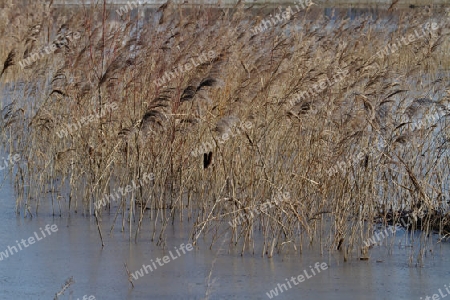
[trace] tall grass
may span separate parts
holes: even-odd
[[[17,195],[17,213],[30,217],[39,211],[40,201],[52,201],[53,213],[80,212],[95,216],[101,237],[102,214],[112,214],[123,231],[127,230],[131,239],[138,240],[140,231],[153,230],[152,239],[164,245],[166,227],[177,218],[191,221],[194,241],[204,233],[213,243],[229,231],[231,243],[243,251],[255,252],[254,231],[263,235],[262,254],[270,256],[286,248],[301,249],[305,241],[330,249],[344,251],[347,259],[356,250],[366,252],[362,242],[372,235],[372,222],[391,224],[403,218],[426,234],[436,228],[442,235],[449,231],[447,205],[449,183],[448,128],[446,117],[433,124],[418,129],[411,124],[438,107],[448,114],[447,72],[449,20],[437,14],[423,15],[417,10],[380,12],[376,20],[366,15],[352,21],[340,15],[332,22],[316,7],[296,14],[289,20],[254,36],[250,29],[279,10],[247,8],[240,2],[232,9],[167,4],[158,9],[124,15],[123,20],[111,15],[113,8],[105,4],[56,9],[47,2],[38,1],[28,6],[7,6],[1,13],[8,16],[13,25],[0,28],[5,39],[0,56],[5,65],[0,81],[10,83],[2,108],[2,143],[6,151],[20,153],[26,162],[13,171]],[[205,169],[201,158],[190,155],[202,142],[214,140],[233,126],[231,120],[250,121],[254,126],[213,149],[213,164]],[[63,30],[79,31],[82,37],[22,70],[16,63],[31,53],[46,46]],[[381,59],[375,53],[407,34],[413,28],[430,21],[437,22],[441,28],[431,35]],[[142,178],[144,172],[156,174],[153,182],[127,194],[121,201],[96,210],[93,203],[101,197]],[[153,83],[166,72],[211,49],[217,56],[159,87]],[[236,227],[227,224],[240,214],[273,198],[281,192],[290,192],[291,198]],[[348,77],[290,108],[289,100],[296,93],[313,87],[318,81],[333,77],[339,70],[348,72]],[[56,136],[61,124],[75,123],[85,116],[103,112],[104,104],[116,102],[119,108],[63,138]],[[344,171],[329,177],[327,171],[339,161],[345,161],[361,152],[371,153]],[[150,218],[156,226],[144,228],[144,218]]]

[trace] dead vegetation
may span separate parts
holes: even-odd
[[[189,220],[193,230],[192,238],[209,233],[212,244],[229,231],[232,243],[244,251],[254,252],[254,230],[263,235],[263,256],[287,247],[301,249],[305,241],[344,251],[348,258],[372,233],[372,222],[393,223],[402,217],[415,224],[426,234],[435,228],[443,235],[450,233],[448,207],[449,196],[448,117],[448,44],[449,20],[437,14],[424,15],[416,11],[379,13],[377,20],[366,15],[352,20],[339,15],[333,22],[314,9],[294,15],[290,20],[254,36],[250,29],[266,16],[266,10],[247,8],[240,4],[231,9],[177,6],[169,3],[158,9],[145,11],[144,17],[134,12],[117,19],[113,9],[105,5],[55,9],[50,2],[37,1],[27,7],[5,6],[1,12],[11,20],[11,25],[0,28],[4,40],[0,53],[3,64],[1,79],[5,86],[1,119],[3,148],[27,158],[12,172],[17,194],[17,213],[30,216],[39,211],[40,201],[51,201],[54,214],[81,212],[95,216],[100,226],[103,214],[112,214],[123,231],[128,230],[130,237],[137,240],[142,230],[153,230],[152,238],[163,245],[165,228],[176,218]],[[254,126],[214,148],[211,166],[203,168],[202,157],[193,157],[190,152],[206,141],[217,140],[219,133],[227,132],[228,120],[250,121]],[[379,58],[376,52],[427,22],[437,22],[441,28],[436,33],[402,48],[392,55]],[[18,65],[19,60],[51,43],[57,34],[67,30],[80,32],[81,38],[60,48],[23,70]],[[242,211],[273,199],[279,192],[290,192],[291,199],[233,228],[227,224]],[[94,202],[102,197],[141,179],[145,172],[155,174],[155,181],[130,192],[119,201],[94,212]],[[345,79],[286,110],[290,97],[335,74],[336,70],[349,71]],[[217,57],[196,66],[159,88],[153,83],[166,72],[212,49]],[[105,104],[115,102],[120,107],[62,139],[56,134],[63,124],[76,123],[81,117],[100,113]],[[339,161],[345,161],[361,152],[372,153],[333,177],[326,172]],[[415,129],[410,125],[437,108],[444,114],[437,122]],[[143,226],[145,217],[155,224],[151,229]]]

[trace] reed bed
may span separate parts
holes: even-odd
[[[339,14],[331,20],[315,7],[294,14],[291,18],[255,35],[250,29],[278,9],[245,7],[241,2],[232,8],[175,5],[170,1],[158,9],[134,11],[119,18],[108,4],[56,8],[48,1],[36,1],[27,6],[4,4],[1,13],[9,18],[11,25],[0,28],[4,37],[0,57],[4,63],[1,79],[3,89],[1,142],[6,153],[20,153],[23,161],[9,170],[17,192],[16,211],[28,218],[36,214],[44,201],[50,201],[53,214],[81,213],[95,216],[102,237],[102,216],[109,213],[116,218],[111,230],[116,226],[129,233],[129,238],[138,241],[141,231],[152,231],[152,238],[160,245],[165,245],[165,229],[177,218],[192,223],[192,241],[204,235],[214,244],[229,232],[229,246],[253,253],[259,248],[263,257],[288,249],[302,250],[303,245],[319,243],[322,250],[344,251],[346,258],[368,252],[362,242],[372,235],[375,223],[387,225],[406,219],[412,230],[421,229],[424,236],[435,230],[443,237],[450,232],[448,208],[449,170],[448,143],[448,50],[449,18],[430,9],[400,11],[394,6],[376,17],[362,16],[351,20]],[[438,30],[388,56],[380,57],[376,53],[427,22],[437,22]],[[216,140],[239,122],[251,122],[251,126],[213,148],[211,164],[205,168],[203,156],[195,157],[190,153],[206,141]],[[80,32],[80,39],[68,42],[23,70],[18,62],[68,32]],[[95,209],[94,203],[102,197],[141,179],[146,172],[154,174],[154,180],[131,190],[117,202]],[[217,55],[159,86],[153,83],[167,72],[213,50]],[[321,80],[333,77],[339,70],[348,74],[344,79],[290,106],[289,101],[296,93],[310,89]],[[233,228],[227,223],[241,214],[251,216],[250,210],[288,191],[291,198],[246,220]],[[57,134],[65,124],[74,123],[94,113],[102,116],[61,138]],[[420,127],[413,125],[437,110],[445,115]],[[330,176],[329,169],[349,160],[354,161],[347,169]],[[108,103],[117,103],[118,109],[102,113]],[[423,257],[426,246],[424,242],[417,256]],[[256,231],[262,235],[262,240],[255,240]],[[154,225],[146,228],[146,219]]]

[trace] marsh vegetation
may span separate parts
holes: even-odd
[[[373,234],[374,223],[389,225],[404,219],[410,230],[420,229],[424,238],[434,230],[443,237],[450,233],[449,207],[449,96],[448,83],[450,18],[434,10],[398,10],[394,7],[375,16],[363,15],[351,20],[338,13],[330,20],[316,6],[300,12],[256,35],[250,29],[281,10],[246,7],[241,3],[232,8],[175,5],[170,2],[157,9],[147,9],[144,16],[134,11],[119,18],[108,4],[55,8],[49,1],[34,1],[26,6],[3,4],[2,14],[11,24],[1,27],[2,43],[0,57],[3,63],[1,82],[3,87],[1,129],[2,146],[7,153],[20,153],[21,162],[9,168],[16,191],[16,212],[28,218],[38,213],[42,201],[51,201],[54,215],[80,213],[96,217],[100,238],[103,234],[102,216],[109,213],[117,218],[113,225],[128,233],[131,240],[139,242],[140,232],[150,230],[158,245],[165,245],[165,230],[175,219],[188,220],[192,227],[192,241],[203,235],[212,245],[228,232],[229,246],[254,253],[256,230],[263,235],[260,255],[272,256],[275,252],[291,249],[299,251],[309,243],[319,243],[322,250],[344,251],[346,258],[369,251],[363,242]],[[382,49],[432,22],[440,27],[414,43],[382,57],[375,54]],[[95,209],[95,201],[142,179],[144,173],[154,173],[154,181],[129,192],[117,202]],[[53,54],[43,56],[22,69],[17,62],[46,47],[67,32],[79,32],[80,38],[61,42]],[[290,106],[291,97],[340,72],[348,74],[344,79]],[[290,193],[290,199],[243,221],[235,228],[227,223],[241,215],[252,216],[249,211],[285,192]],[[101,116],[62,138],[58,136],[61,124],[74,124],[89,115]],[[206,168],[202,158],[191,155],[204,141],[217,141]],[[328,171],[340,161],[347,161],[361,152],[368,153],[340,172],[329,177]],[[217,140],[241,122],[251,122],[252,126],[221,144]],[[186,67],[183,73],[159,86],[153,83],[180,65]],[[413,124],[438,110],[442,112],[440,119],[419,127]],[[188,68],[185,64],[212,50],[216,56]],[[426,250],[426,242],[415,254],[421,260]],[[117,109],[103,112],[110,103],[117,103]],[[152,220],[153,228],[143,227],[144,219]]]

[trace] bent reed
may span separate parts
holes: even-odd
[[[201,234],[211,238],[211,243],[219,240],[218,235],[230,233],[230,245],[255,253],[255,245],[266,256],[289,248],[301,250],[305,243],[320,243],[320,250],[343,251],[346,259],[359,253],[372,233],[375,220],[386,224],[395,224],[404,217],[412,229],[423,229],[424,239],[431,230],[450,231],[448,212],[448,130],[447,117],[420,128],[410,126],[437,106],[447,111],[450,96],[446,87],[448,75],[440,70],[449,68],[448,51],[449,21],[437,12],[423,16],[416,10],[395,10],[374,16],[364,15],[351,20],[337,10],[332,27],[319,6],[302,10],[279,26],[273,26],[255,35],[249,30],[277,11],[267,8],[247,9],[241,1],[232,9],[179,5],[169,2],[158,10],[148,8],[142,18],[140,13],[126,15],[124,20],[115,15],[113,6],[105,5],[53,9],[46,1],[36,1],[26,6],[7,4],[1,12],[17,25],[0,27],[4,39],[0,54],[3,64],[1,83],[9,82],[2,105],[2,144],[8,153],[19,153],[28,164],[15,167],[16,212],[25,216],[38,212],[42,198],[51,201],[54,214],[81,212],[95,216],[101,238],[101,215],[112,214],[122,218],[121,227],[138,241],[141,231],[151,231],[159,246],[164,244],[166,226],[176,218],[192,224],[194,244]],[[201,158],[191,156],[191,150],[204,141],[215,140],[216,133],[228,132],[232,118],[251,122],[253,126],[238,138],[231,139],[215,149],[213,166],[204,170]],[[83,33],[77,43],[68,44],[22,70],[18,64],[23,54],[44,47],[63,27]],[[439,27],[434,33],[389,55],[377,56],[375,52],[398,40],[408,28],[434,21]],[[290,191],[290,199],[233,227],[227,225],[242,212],[260,205],[283,191]],[[137,186],[121,198],[118,205],[93,205],[115,189],[143,179],[150,171],[155,174],[153,184]],[[93,107],[101,118],[81,127],[78,134],[56,139],[60,124],[89,115]],[[152,84],[181,63],[190,61],[195,53],[206,53],[214,51],[214,57],[184,69],[183,76],[173,76],[162,85]],[[343,176],[328,176],[327,172],[338,162],[376,148],[380,134],[387,143],[372,155],[365,155],[350,165]],[[340,69],[346,77],[302,97],[296,96],[331,77]],[[115,112],[102,113],[105,103],[118,103]],[[416,254],[423,258],[428,243]],[[261,232],[261,240],[255,240],[254,232]],[[49,185],[54,193],[46,194]]]

